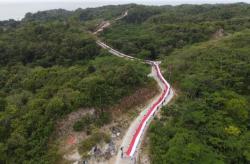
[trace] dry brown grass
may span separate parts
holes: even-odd
[[[110,109],[110,110],[112,113],[113,118],[114,118],[125,112],[127,112],[132,109],[134,109],[137,107],[139,108],[143,106],[150,100],[160,92],[159,89],[155,83],[152,83],[145,87],[137,89],[134,93],[121,99],[121,101]]]

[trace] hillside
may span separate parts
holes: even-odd
[[[86,30],[86,26],[81,22],[67,17],[67,21],[58,19],[54,19],[55,14],[53,11],[53,19],[46,19],[38,14],[38,18],[18,22],[16,26],[9,26],[8,21],[3,22],[4,31],[0,31],[0,153],[0,163],[54,163],[63,157],[58,152],[57,138],[55,132],[57,122],[73,112],[77,112],[81,109],[85,109],[86,113],[91,109],[95,109],[93,114],[89,116],[94,121],[92,123],[81,121],[87,118],[84,116],[77,120],[73,120],[74,131],[79,131],[86,132],[89,138],[97,134],[110,136],[108,132],[102,133],[97,130],[113,121],[112,114],[119,111],[122,107],[124,115],[130,109],[145,102],[139,102],[128,101],[131,96],[138,95],[144,97],[151,98],[155,92],[155,84],[152,79],[147,76],[150,72],[148,67],[138,62],[129,62],[112,56],[106,51],[101,50],[96,44],[92,35]],[[94,140],[93,146],[99,142],[99,140]],[[90,151],[91,147],[85,151]],[[119,107],[120,103],[124,106]]]
[[[170,78],[171,83],[178,89],[178,98],[174,104],[164,110],[161,120],[156,121],[150,131],[151,159],[152,163],[250,163],[249,137],[250,139],[249,127],[250,118],[249,115],[250,110],[249,106],[250,64],[250,50],[248,45],[250,36],[250,31],[246,30],[221,39],[206,42],[175,51],[169,55],[164,62],[164,66],[166,69],[165,75]],[[171,70],[171,78],[169,77]]]
[[[135,6],[130,9],[127,17],[115,25],[108,29],[101,35],[105,41],[121,51],[135,56],[140,58],[151,59],[158,59],[162,56],[167,56],[175,49],[201,42],[206,41],[214,37],[214,34],[221,32],[221,35],[226,35],[229,33],[242,30],[250,27],[250,19],[249,15],[250,11],[250,4],[240,4],[216,5],[190,5],[168,6],[155,7],[147,6]]]
[[[162,72],[176,93],[174,101],[160,113],[150,126],[144,145],[149,150],[149,154],[139,151],[147,156],[152,164],[171,163],[177,164],[190,163],[238,163],[246,164],[250,162],[250,107],[250,47],[250,5],[243,3],[234,4],[161,6],[146,6],[133,4],[83,9],[72,11],[60,9],[39,12],[34,14],[28,13],[22,21],[0,21],[0,163],[7,164],[18,163],[49,163],[69,163],[64,157],[66,151],[76,149],[79,154],[81,160],[91,159],[90,151],[95,149],[97,144],[110,145],[114,144],[111,137],[117,136],[122,137],[129,125],[142,108],[159,92],[155,81],[149,76],[150,67],[140,62],[122,59],[113,56],[106,50],[101,49],[96,43],[97,38],[118,50],[132,56],[144,59],[161,61]],[[113,23],[96,37],[91,32],[95,31],[99,25],[108,20]],[[113,21],[118,17],[127,10],[129,14],[121,20]],[[112,159],[112,152],[101,156],[106,160]],[[76,143],[75,139],[72,134],[78,134],[78,139]],[[73,148],[67,145],[68,141],[74,144]],[[118,145],[113,156],[121,149]],[[93,158],[98,161],[98,155],[93,154]]]
[[[109,44],[121,51],[140,58],[147,59],[154,59],[163,60],[162,66],[165,68],[165,76],[170,82],[176,90],[178,96],[174,104],[166,108],[162,114],[161,119],[157,120],[151,128],[149,135],[149,156],[152,163],[249,163],[249,123],[250,119],[249,114],[250,110],[249,105],[250,57],[248,44],[249,42],[249,18],[250,4],[238,3],[240,4],[216,5],[191,5],[169,6],[154,7],[144,6],[136,6],[130,9],[127,17],[111,27],[105,30],[101,37]]]

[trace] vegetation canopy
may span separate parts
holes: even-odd
[[[250,46],[250,5],[242,3],[235,4],[160,6],[145,6],[133,4],[84,9],[78,9],[74,11],[67,11],[62,9],[28,13],[22,21],[0,21],[0,163],[9,164],[17,163],[34,164],[46,164],[55,163],[58,157],[57,148],[52,142],[56,122],[70,113],[80,108],[95,108],[96,112],[92,115],[87,115],[75,123],[73,127],[75,131],[89,131],[92,125],[98,128],[113,120],[107,111],[117,104],[121,99],[150,84],[153,80],[148,77],[149,67],[141,63],[112,57],[107,51],[103,50],[96,45],[95,37],[89,33],[95,31],[97,26],[104,21],[113,20],[128,10],[128,15],[123,19],[117,21],[98,36],[109,45],[120,51],[142,59],[161,60],[164,75],[172,85],[178,95],[172,105],[164,108],[160,119],[156,120],[150,128],[149,136],[150,156],[151,163],[191,164],[202,163],[212,164],[217,163],[234,163],[245,164],[250,163],[250,103]],[[78,146],[80,151],[84,156],[98,142],[107,142],[111,139],[105,134],[97,130]]]

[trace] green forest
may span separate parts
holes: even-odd
[[[15,163],[24,163],[28,164],[41,163],[54,163],[57,157],[57,150],[55,146],[49,144],[53,133],[56,120],[80,108],[93,108],[97,109],[94,119],[98,121],[98,125],[101,125],[112,119],[108,114],[108,109],[119,102],[119,100],[125,96],[132,94],[136,89],[152,83],[152,80],[147,77],[150,68],[138,62],[131,62],[111,56],[108,52],[100,49],[96,44],[94,39],[86,29],[85,23],[69,18],[68,22],[60,21],[60,19],[34,20],[29,20],[25,19],[21,22],[3,22],[2,26],[6,29],[0,32],[0,38],[0,163],[12,164]]]
[[[90,124],[101,126],[112,120],[109,110],[123,98],[132,94],[135,90],[152,84],[153,80],[147,76],[150,71],[149,67],[137,61],[130,61],[114,57],[96,45],[95,38],[90,32],[95,30],[97,25],[104,20],[113,20],[128,10],[128,16],[116,22],[109,28],[99,35],[101,39],[120,51],[142,59],[162,60],[161,68],[165,77],[172,86],[176,94],[171,104],[162,109],[160,118],[154,120],[148,131],[150,160],[154,164],[190,164],[205,163],[245,164],[250,163],[250,52],[250,5],[245,3],[236,4],[159,6],[146,6],[133,4],[113,6],[106,6],[98,8],[78,9],[74,11],[68,11],[63,9],[42,11],[33,14],[28,12],[22,21],[11,20],[5,21],[0,21],[0,163],[7,164],[19,163],[32,164],[36,163],[46,164],[55,163],[58,157],[56,145],[51,144],[56,121],[81,108],[96,108],[95,116],[86,116],[74,124],[74,131],[88,130]],[[107,135],[100,133],[96,133],[84,142],[81,151],[85,152],[94,145],[96,140],[109,140]]]
[[[161,120],[157,120],[151,127],[150,132],[151,157],[152,163],[206,163],[210,164],[215,163],[250,163],[250,134],[249,130],[250,126],[249,108],[250,92],[250,50],[249,45],[250,31],[246,30],[232,35],[219,40],[206,42],[179,50],[173,52],[164,62],[164,67],[168,69],[170,64],[173,67],[165,73],[165,78],[171,76],[170,82],[179,93],[178,97],[174,104],[165,108],[162,113],[163,116]]]
[[[209,40],[213,34],[222,29],[225,33],[229,33],[246,29],[246,28],[250,28],[250,5],[246,4],[233,4],[231,5],[191,5],[169,6],[154,7],[144,6],[131,7],[129,10],[129,15],[119,22],[106,30],[101,35],[105,41],[112,45],[116,48],[124,52],[140,58],[157,60],[161,56],[168,56],[174,49],[178,49],[192,44]]]

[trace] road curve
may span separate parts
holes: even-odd
[[[144,133],[148,127],[151,121],[155,115],[163,105],[165,105],[172,99],[173,95],[173,91],[170,86],[164,78],[161,73],[159,65],[159,62],[149,61],[143,61],[146,63],[152,65],[152,68],[151,75],[157,82],[160,87],[161,91],[161,93],[157,96],[155,98],[152,102],[145,107],[145,108],[139,115],[130,125],[126,133],[123,138],[122,143],[120,147],[123,147],[123,158],[121,155],[122,151],[120,149],[119,151],[116,158],[116,164],[130,164],[135,163],[138,153],[139,148],[144,135]],[[99,40],[98,39],[97,44],[103,48],[106,49],[112,54],[119,57],[124,58],[131,60],[141,60],[122,53],[112,48]]]
[[[161,93],[149,104],[145,108],[139,115],[130,125],[126,133],[123,138],[121,146],[119,146],[123,149],[119,149],[116,159],[115,164],[132,164],[136,163],[136,161],[139,151],[140,145],[145,133],[144,133],[147,129],[150,123],[154,117],[156,113],[160,110],[162,106],[166,105],[172,98],[174,94],[169,84],[162,75],[159,65],[159,62],[139,59],[125,54],[114,49],[106,44],[100,40],[97,40],[96,42],[101,48],[108,50],[112,54],[119,57],[131,60],[138,60],[144,63],[149,64],[152,66],[151,76],[156,80],[161,89]],[[102,25],[100,26],[94,34],[97,34],[102,31],[106,28],[112,24],[107,21]],[[116,19],[117,20],[124,18],[128,14],[127,10],[123,15]]]

